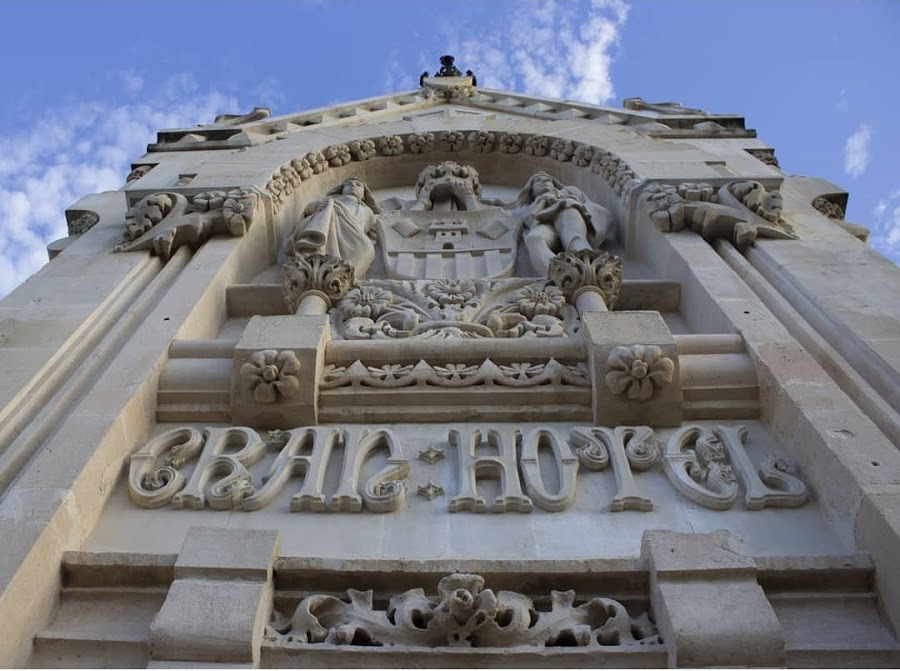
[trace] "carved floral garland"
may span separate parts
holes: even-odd
[[[305,597],[289,617],[275,613],[266,633],[266,644],[279,646],[338,645],[437,647],[515,648],[524,646],[546,648],[569,646],[597,648],[607,646],[660,645],[658,631],[646,612],[632,618],[621,603],[610,598],[594,597],[575,607],[575,591],[551,591],[550,610],[539,610],[528,596],[516,592],[485,589],[485,580],[480,575],[455,573],[440,579],[437,599],[429,598],[421,587],[392,596],[385,610],[375,609],[372,591],[347,590],[347,601],[330,595],[318,594]]]

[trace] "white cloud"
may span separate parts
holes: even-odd
[[[871,125],[867,123],[862,123],[856,132],[849,136],[845,145],[845,153],[844,170],[847,175],[853,178],[861,176],[868,166],[870,159],[870,149],[871,139],[873,132]]]
[[[507,15],[496,17],[489,28],[450,24],[447,29],[448,52],[457,55],[456,65],[463,70],[472,69],[478,77],[479,86],[516,91],[549,97],[571,99],[598,104],[609,102],[615,95],[610,73],[613,51],[618,43],[621,29],[627,19],[628,7],[622,0],[594,0],[588,4],[563,2],[551,0],[532,0],[508,5]]]
[[[846,89],[841,89],[839,93],[838,98],[834,104],[835,111],[846,111],[849,107],[849,101]]]
[[[874,219],[871,228],[871,236],[870,240],[871,246],[895,262],[900,266],[900,189],[894,189],[887,198],[880,199],[873,210]]]
[[[113,105],[95,101],[70,106],[62,112],[51,112],[36,121],[30,129],[15,135],[0,135],[0,298],[47,262],[46,244],[67,234],[64,210],[84,194],[120,188],[133,161],[145,153],[147,144],[153,141],[157,130],[211,122],[217,113],[239,111],[237,100],[215,91],[201,91],[190,76],[176,76],[162,83],[147,103]],[[123,75],[123,81],[136,88],[140,76],[130,72]]]

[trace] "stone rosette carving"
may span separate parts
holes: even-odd
[[[645,612],[633,618],[621,603],[610,598],[594,597],[576,607],[575,591],[551,591],[550,610],[539,610],[528,596],[515,592],[485,590],[485,580],[479,575],[455,573],[440,579],[437,598],[429,598],[421,587],[391,597],[385,610],[375,609],[372,591],[347,590],[347,600],[321,593],[304,598],[289,618],[275,614],[266,632],[266,642],[290,647],[314,645],[359,645],[382,646],[400,645],[422,648],[453,647],[500,648],[576,646],[585,647],[656,645],[660,643],[657,630]]]
[[[524,149],[524,153],[538,157],[546,156],[550,148],[551,140],[549,137],[532,135],[525,140]]]
[[[402,137],[398,135],[393,135],[391,136],[383,137],[378,140],[378,147],[382,154],[386,156],[394,156],[402,154],[404,150],[404,142]]]
[[[341,143],[340,144],[332,145],[325,148],[322,153],[328,165],[332,167],[338,167],[349,164],[352,160],[350,149],[347,144]]]
[[[579,250],[562,252],[551,260],[548,273],[550,281],[560,289],[570,303],[574,303],[580,293],[586,291],[598,291],[609,309],[615,307],[621,287],[623,262],[621,258],[601,250]]]
[[[430,132],[426,133],[420,133],[407,136],[407,144],[408,148],[411,153],[425,153],[429,152],[433,149],[435,140],[434,134]]]
[[[377,155],[377,149],[374,141],[370,139],[366,139],[362,140],[356,140],[349,143],[349,148],[352,156],[355,160],[364,161],[369,159]]]
[[[515,133],[508,133],[501,135],[498,147],[502,153],[515,154],[519,153],[522,149],[523,144],[522,135]]]
[[[273,403],[280,399],[292,399],[300,389],[300,384],[298,376],[300,369],[300,362],[295,353],[291,351],[263,350],[253,353],[250,357],[249,361],[241,366],[240,375],[243,385],[252,392],[255,400],[260,403]]]
[[[461,151],[466,145],[466,134],[461,131],[445,131],[440,136],[440,142],[441,148],[445,151]]]
[[[296,254],[282,266],[282,277],[284,298],[291,312],[295,312],[306,295],[316,295],[323,299],[329,307],[339,302],[353,286],[355,282],[353,265],[348,262],[325,254],[312,253],[314,254]]]
[[[624,346],[617,346],[612,349],[607,360],[609,371],[605,376],[605,383],[614,395],[625,395],[631,400],[649,400],[656,390],[672,382],[674,374],[675,365],[671,358],[663,357],[661,348],[656,346],[634,345],[630,347]]]

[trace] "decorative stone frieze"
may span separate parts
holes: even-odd
[[[608,646],[660,645],[656,627],[645,612],[633,618],[621,603],[610,598],[594,597],[576,607],[575,591],[551,591],[550,610],[539,609],[528,596],[514,592],[485,590],[485,580],[480,575],[455,573],[440,579],[437,598],[429,598],[421,587],[392,596],[386,609],[376,609],[372,591],[347,590],[347,601],[324,593],[305,597],[290,616],[275,613],[266,633],[266,644],[295,647],[317,646],[406,646],[416,648],[458,647],[515,649],[523,647],[550,648],[561,646],[574,646],[598,649]]]
[[[383,389],[392,389],[408,387],[435,387],[457,389],[472,387],[499,386],[518,388],[553,386],[591,387],[587,367],[580,363],[564,364],[553,359],[543,362],[519,362],[499,365],[487,359],[480,364],[450,363],[438,365],[422,360],[415,364],[386,364],[378,366],[367,366],[359,360],[348,366],[327,365],[320,384],[321,389],[326,390],[344,387],[371,387]]]

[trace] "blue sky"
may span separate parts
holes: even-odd
[[[218,112],[246,112],[255,105],[270,106],[276,115],[413,88],[422,70],[434,71],[443,52],[455,54],[460,67],[474,69],[482,86],[618,106],[625,97],[640,96],[650,102],[674,100],[715,113],[738,113],[773,147],[785,172],[825,177],[851,192],[847,219],[871,227],[873,247],[900,263],[900,129],[895,119],[900,108],[900,2],[798,1],[562,1],[315,0],[236,2],[114,2],[6,0],[0,4],[0,25],[5,26],[0,82],[6,94],[0,103],[0,295],[4,295],[46,262],[45,243],[67,234],[63,210],[84,193],[121,187],[131,162],[141,156],[159,128],[209,123]]]

